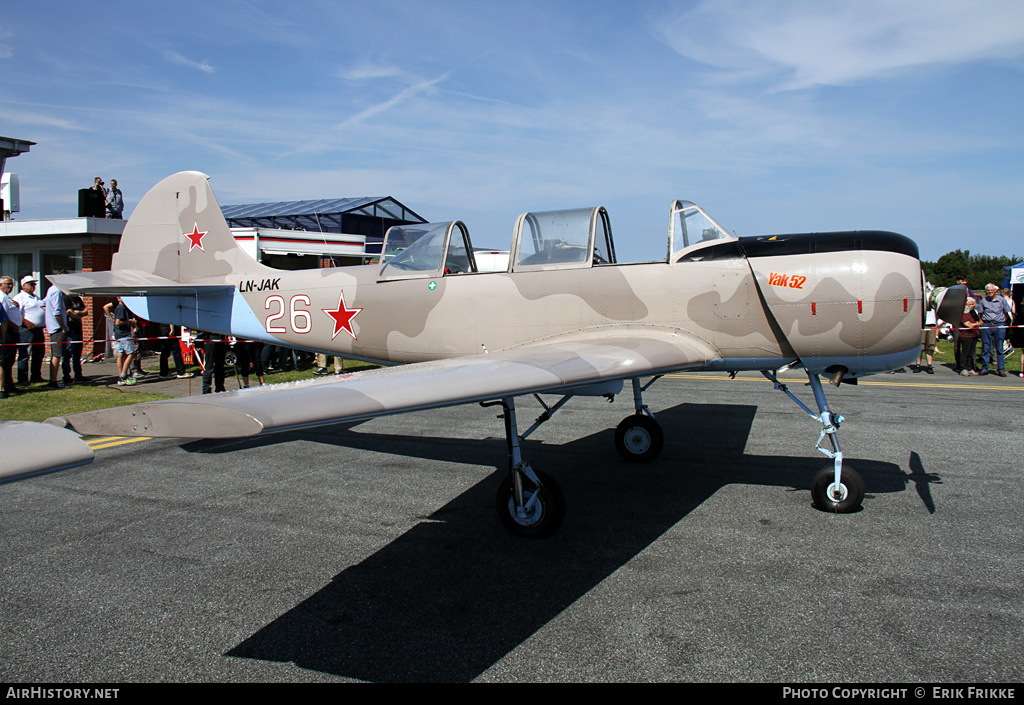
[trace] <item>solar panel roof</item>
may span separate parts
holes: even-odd
[[[288,226],[294,228],[300,226],[307,230],[334,232],[341,232],[341,217],[347,215],[366,216],[406,222],[427,222],[424,218],[391,197],[360,197],[276,202],[222,206],[222,211],[229,225],[236,227],[269,226],[275,227]]]

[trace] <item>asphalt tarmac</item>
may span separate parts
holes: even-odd
[[[82,682],[469,681],[879,683],[1018,683],[1024,676],[1024,531],[1020,516],[1023,380],[884,374],[855,387],[825,388],[833,409],[846,417],[839,435],[847,462],[863,474],[868,492],[861,512],[830,515],[811,507],[809,479],[830,461],[814,449],[820,426],[762,378],[748,374],[662,378],[645,395],[666,431],[665,451],[650,465],[625,464],[612,447],[613,428],[631,409],[630,397],[575,399],[524,443],[525,459],[559,479],[569,507],[561,532],[546,540],[515,539],[502,528],[493,506],[507,457],[498,410],[473,405],[235,441],[93,440],[97,460],[88,466],[0,486],[0,624],[0,682]],[[541,409],[531,398],[518,406],[522,431]],[[811,392],[791,374],[791,389],[811,406]]]

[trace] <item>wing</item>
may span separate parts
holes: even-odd
[[[544,344],[533,344],[495,353],[444,359],[327,378],[300,381],[238,391],[138,404],[47,419],[49,423],[67,427],[85,435],[108,435],[209,438],[248,436],[271,430],[280,430],[475,402],[538,392],[567,390],[591,384],[677,370],[698,368],[721,357],[707,342],[675,332],[627,332],[617,336],[565,339]]]
[[[0,470],[0,484],[15,480],[90,463],[94,457],[93,450],[73,432],[44,424],[18,421],[0,423],[0,445],[4,452],[4,462]]]

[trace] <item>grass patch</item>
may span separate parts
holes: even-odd
[[[113,378],[100,378],[112,380],[109,386],[101,383],[74,385],[62,390],[50,390],[46,383],[39,383],[27,386],[18,385],[24,393],[0,400],[0,421],[43,421],[48,418],[86,411],[171,398],[176,396],[152,392],[138,391],[139,385],[130,388],[115,386]],[[316,366],[296,370],[268,372],[264,379],[267,384],[274,384],[312,378]],[[231,366],[226,369],[225,386],[227,392],[240,388],[240,380]],[[370,363],[345,360],[343,372],[348,373],[378,367]],[[197,375],[191,381],[193,394],[201,393],[201,372],[198,366],[186,366]],[[151,374],[143,379],[153,379],[158,372],[158,365],[150,365],[148,358],[144,360],[143,369]],[[250,376],[250,384],[257,384],[256,376]]]
[[[953,341],[939,339],[933,358],[933,364],[937,366],[945,364],[953,365],[955,362]],[[1015,374],[1024,373],[1024,359],[1020,350],[1016,350],[1004,359],[1006,372]],[[982,348],[980,338],[975,351],[975,358],[978,365],[982,364],[981,356]],[[994,353],[991,362],[991,369],[996,370],[996,359]]]
[[[81,384],[61,390],[50,390],[46,383],[40,383],[23,387],[23,393],[0,401],[0,421],[35,421],[39,422],[51,417],[148,401],[173,398],[167,395],[155,393],[130,391],[123,388]]]

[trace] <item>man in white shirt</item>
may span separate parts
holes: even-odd
[[[13,298],[20,308],[23,316],[18,357],[18,383],[24,385],[45,381],[41,374],[45,340],[44,335],[45,315],[42,301],[35,293],[37,281],[33,276],[27,275],[21,279],[21,291]]]
[[[49,388],[54,389],[61,389],[65,386],[57,381],[57,374],[61,367],[63,356],[68,338],[67,310],[65,306],[63,294],[56,286],[51,284],[44,299],[45,324],[50,340]]]
[[[17,353],[17,344],[20,336],[19,332],[22,321],[22,314],[16,303],[9,297],[14,289],[14,280],[8,276],[2,276],[0,280],[0,306],[3,310],[6,320],[3,324],[0,351],[0,398],[7,398],[18,391],[14,384],[12,372]]]

